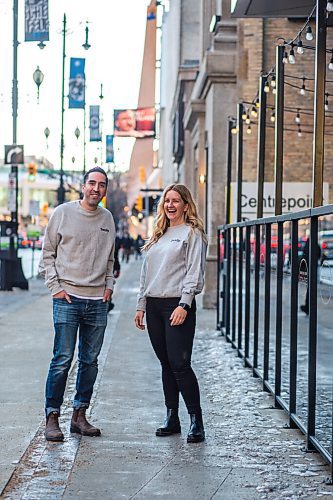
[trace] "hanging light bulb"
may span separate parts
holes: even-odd
[[[257,110],[255,106],[252,106],[250,114],[252,114],[250,115],[256,118],[258,115],[258,114]]]
[[[331,71],[333,71],[333,48],[332,50],[332,55],[330,61],[328,65],[328,69]]]
[[[255,103],[256,107],[259,108],[260,108],[260,101],[258,97],[257,96]]]
[[[247,128],[247,133],[249,136],[252,132],[251,126],[250,124]]]
[[[275,112],[273,111],[271,115],[270,120],[272,123],[275,123]]]
[[[310,25],[307,25],[306,30],[306,38],[308,41],[312,41],[313,39],[313,33]]]
[[[286,64],[288,63],[288,56],[287,51],[285,51],[283,57],[283,63]]]
[[[291,64],[295,64],[296,62],[294,49],[292,44],[290,51],[288,59],[288,62]]]
[[[234,135],[235,135],[237,134],[239,130],[237,126],[233,126],[231,129],[231,133]]]
[[[326,95],[325,104],[325,111],[329,111],[329,105],[328,98],[329,94],[324,94]]]
[[[302,132],[300,124],[298,126],[298,137],[301,137],[302,136]]]
[[[275,95],[277,91],[277,89],[275,88],[273,88],[272,93]]]
[[[242,113],[242,120],[245,121],[247,117],[247,113],[244,109]]]
[[[327,3],[327,7],[326,5],[327,12],[333,12],[333,1],[328,0]]]
[[[269,93],[270,89],[268,81],[266,80],[264,87],[264,91],[265,93]]]
[[[305,82],[305,79],[303,79],[303,83],[301,89],[300,88],[300,93],[303,97],[306,93]]]
[[[298,125],[301,121],[301,119],[300,114],[298,109],[297,112],[295,119],[295,121]]]
[[[297,53],[301,55],[304,53],[304,49],[303,44],[301,39],[299,39],[297,45]]]
[[[276,77],[273,75],[271,79],[271,82],[270,83],[272,88],[274,89],[276,86]]]
[[[249,114],[248,113],[245,121],[245,122],[248,126],[251,122]]]

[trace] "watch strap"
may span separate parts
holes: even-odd
[[[190,306],[188,304],[184,303],[179,303],[179,306],[183,308],[184,310],[188,311],[190,310]]]

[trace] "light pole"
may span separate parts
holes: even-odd
[[[59,187],[57,192],[57,196],[58,204],[61,204],[65,202],[65,198],[64,175],[63,165],[64,155],[64,111],[65,113],[64,104],[65,94],[64,90],[65,76],[66,45],[66,35],[67,31],[66,26],[67,22],[66,15],[64,12],[63,21],[63,27],[62,32],[63,38],[62,61],[62,84],[61,107],[61,128],[60,151],[60,180]],[[85,36],[86,34],[85,43],[82,45],[85,50],[87,50],[91,47],[88,41],[89,30],[88,21],[85,30]],[[85,171],[85,149],[86,145],[85,136],[86,115],[85,110],[85,100],[84,103],[84,173]]]
[[[84,113],[83,134],[83,177],[84,177],[86,170],[86,96],[86,82],[85,85],[84,106]],[[88,41],[89,33],[88,21],[86,22],[85,35],[85,43],[81,46],[86,50],[88,50],[91,46]]]
[[[11,227],[8,227],[10,238],[8,258],[1,261],[0,282],[0,289],[11,291],[13,286],[25,289],[29,289],[28,282],[23,273],[21,262],[17,254],[17,245],[15,245],[15,238],[18,232],[18,164],[11,164],[11,178],[15,188],[15,199],[14,210],[11,210]],[[18,103],[18,80],[17,76],[18,72],[18,56],[17,52],[18,44],[18,0],[13,0],[13,69],[12,92],[12,113],[13,119],[12,123],[13,141],[15,147],[17,143],[17,125]]]

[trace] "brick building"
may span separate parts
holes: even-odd
[[[173,0],[163,18],[160,160],[165,181],[177,180],[188,185],[196,197],[201,212],[204,216],[209,242],[206,286],[204,294],[204,306],[214,308],[216,301],[215,283],[216,279],[216,227],[225,222],[225,192],[227,169],[228,117],[236,115],[237,103],[241,101],[251,103],[257,96],[260,75],[269,72],[275,65],[275,48],[280,39],[290,40],[296,35],[314,6],[303,3],[303,10],[294,12],[297,17],[253,19],[232,17],[230,0],[200,0],[199,5],[197,0]],[[303,182],[312,182],[312,139],[313,121],[314,51],[308,49],[301,55],[297,53],[295,48],[296,64],[285,64],[285,71],[284,189],[290,182],[295,182],[301,191]],[[257,119],[251,115],[251,135],[244,127],[243,166],[243,183],[257,181]],[[265,167],[265,182],[274,182],[274,124],[271,120],[274,104],[274,96],[271,87],[267,97],[268,107],[267,116]],[[333,131],[333,88],[333,83],[327,83],[328,110],[326,114],[325,161],[324,181],[331,184],[333,147],[330,135]],[[329,32],[327,47],[333,46],[333,38]],[[236,178],[235,151],[232,178]],[[306,89],[305,96],[299,93],[304,82]],[[298,112],[300,117],[300,123],[295,122]],[[304,185],[304,196],[308,196]],[[249,2],[243,0],[235,4]]]

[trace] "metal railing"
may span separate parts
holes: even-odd
[[[244,360],[246,366],[252,369],[254,375],[263,381],[263,389],[273,395],[277,407],[282,408],[288,413],[290,427],[297,427],[306,435],[307,450],[318,450],[330,464],[332,481],[333,407],[333,259],[333,204],[301,212],[219,226],[218,237],[217,327]]]

